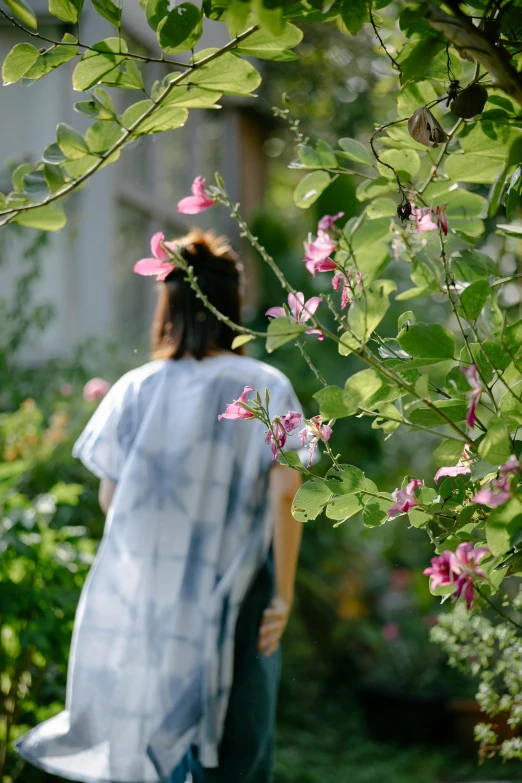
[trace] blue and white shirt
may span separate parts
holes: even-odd
[[[53,774],[79,781],[114,783],[156,783],[169,775],[192,743],[197,745],[203,766],[218,767],[218,753],[233,675],[234,632],[239,605],[267,555],[273,533],[267,487],[272,455],[260,421],[217,421],[218,414],[249,385],[262,392],[269,388],[271,416],[301,409],[289,381],[279,371],[251,358],[222,354],[201,360],[154,361],[123,376],[104,398],[73,450],[92,472],[117,483],[99,552],[83,590],[77,612],[69,664],[66,710],[27,733],[17,744],[19,752],[32,763]],[[300,448],[298,438],[292,435],[289,448]]]

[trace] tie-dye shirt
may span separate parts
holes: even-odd
[[[272,537],[272,520],[267,501],[267,481],[273,454],[264,441],[263,425],[257,421],[218,421],[218,416],[247,384],[262,392],[269,388],[271,416],[301,409],[289,381],[278,371],[254,359],[225,354],[198,360],[154,361],[122,377],[103,400],[75,446],[74,452],[93,473],[117,483],[100,549],[83,590],[76,617],[69,667],[66,710],[27,733],[17,745],[25,759],[53,774],[76,780],[111,783],[156,783],[169,775],[192,743],[198,745],[200,762],[207,767],[218,766],[218,753],[233,675],[234,632],[238,609],[253,578],[266,558]],[[290,437],[289,448],[300,448],[297,436]]]

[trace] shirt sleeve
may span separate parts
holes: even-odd
[[[79,458],[90,471],[100,478],[107,478],[116,483],[120,477],[122,468],[135,427],[135,415],[133,399],[134,395],[132,385],[123,377],[109,391],[87,424],[84,430],[73,447],[73,456]]]

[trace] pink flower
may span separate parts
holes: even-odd
[[[233,420],[244,419],[250,419],[255,418],[255,414],[243,407],[246,403],[246,397],[247,393],[253,391],[253,387],[249,386],[245,386],[243,391],[239,398],[226,406],[226,411],[222,414],[218,415],[218,421],[224,418]]]
[[[435,475],[434,480],[436,482],[441,478],[445,476],[454,477],[471,473],[470,461],[471,457],[468,443],[464,447],[464,448],[460,459],[456,466],[445,466],[440,468]]]
[[[301,424],[303,416],[300,412],[290,411],[281,417],[281,421],[287,433],[291,433],[295,429]]]
[[[299,433],[299,437],[303,446],[308,444],[309,450],[309,458],[308,467],[311,466],[316,446],[319,441],[328,442],[333,432],[332,428],[325,424],[321,416],[317,415],[308,420],[307,425]]]
[[[499,479],[493,480],[489,486],[482,487],[476,495],[472,499],[472,503],[486,505],[492,508],[496,508],[506,502],[513,497],[514,493],[512,486],[512,478],[520,473],[521,467],[520,461],[516,456],[512,456],[505,464],[500,467],[500,474]]]
[[[468,402],[470,407],[469,408],[466,420],[467,425],[472,429],[475,425],[477,416],[476,415],[476,410],[483,392],[483,388],[480,382],[477,365],[473,364],[469,367],[461,366],[460,369],[464,374],[468,383],[471,387],[471,391],[467,395]]]
[[[85,401],[90,402],[102,399],[108,392],[110,388],[110,384],[102,378],[96,377],[88,381],[85,385],[83,391],[83,397]]]
[[[344,272],[338,272],[332,279],[332,286],[336,292],[342,283],[343,287],[341,298],[341,309],[345,309],[346,307],[353,299],[350,280]]]
[[[288,295],[288,306],[291,313],[291,319],[295,322],[301,324],[306,323],[315,313],[322,300],[320,297],[312,297],[305,302],[305,298],[303,292],[297,292],[295,295],[292,293]],[[265,315],[273,318],[284,317],[288,316],[283,306],[275,306],[266,311]],[[306,334],[319,334],[318,340],[324,340],[322,332],[318,329],[310,328],[305,331]]]
[[[327,231],[332,228],[336,221],[344,216],[344,212],[340,212],[333,216],[326,215],[321,218],[318,223],[318,229],[320,230]]]
[[[316,272],[322,272],[331,271],[337,268],[335,263],[329,258],[330,254],[334,251],[337,245],[336,241],[331,238],[327,232],[319,228],[317,238],[313,239],[310,233],[307,242],[304,243],[305,253],[305,261],[306,267],[311,274],[315,277]]]
[[[457,584],[455,595],[457,599],[464,595],[468,612],[471,608],[475,599],[474,582],[478,580],[487,581],[486,575],[482,569],[478,567],[479,562],[488,554],[492,552],[486,547],[478,547],[474,549],[472,542],[467,542],[457,546],[456,555],[460,569],[460,574],[457,579]]]
[[[382,636],[385,641],[390,642],[394,641],[400,637],[400,631],[399,626],[395,623],[386,623],[382,629]]]
[[[72,384],[67,382],[63,382],[65,383],[62,383],[59,390],[61,395],[65,397],[68,397],[72,395],[74,391],[74,388]]]
[[[430,231],[436,230],[440,227],[444,234],[448,235],[448,225],[446,213],[443,207],[438,206],[433,210],[427,207],[417,208],[412,205],[411,213],[411,217],[415,220],[417,233],[421,234]]]
[[[416,488],[422,488],[424,484],[423,480],[413,479],[408,484],[406,488],[397,490],[394,494],[394,503],[388,512],[390,517],[398,514],[407,513],[412,508],[418,505],[418,501],[414,492]]]
[[[430,577],[430,585],[431,589],[440,586],[445,586],[456,583],[456,578],[460,572],[460,567],[456,555],[449,550],[445,550],[442,554],[431,559],[431,567],[425,569],[423,573]]]
[[[290,411],[281,417],[274,418],[271,429],[267,431],[265,442],[272,447],[273,460],[277,458],[280,449],[284,448],[287,438],[287,433],[290,433],[300,425],[302,420],[302,414],[294,411]]]
[[[430,585],[432,589],[438,586],[455,585],[455,598],[459,599],[463,595],[466,601],[467,609],[470,610],[475,596],[474,583],[479,579],[483,581],[487,580],[486,574],[478,565],[485,556],[492,553],[487,547],[474,547],[473,543],[467,542],[458,546],[455,553],[448,550],[444,551],[441,555],[431,560],[432,567],[424,570],[424,574],[430,576]]]
[[[175,250],[175,246],[172,243],[164,242],[164,233],[158,232],[151,237],[151,246],[152,258],[144,258],[139,260],[134,267],[134,273],[145,276],[156,276],[157,281],[165,281],[166,278],[175,267],[174,263],[167,260],[170,258],[169,254],[162,245],[162,243],[166,244],[170,249]]]
[[[415,220],[417,232],[421,234],[428,231],[437,230],[438,226],[431,218],[431,210],[427,207],[419,208],[412,206],[411,217]]]
[[[213,206],[217,202],[205,191],[205,179],[198,175],[191,186],[192,196],[184,198],[178,202],[177,208],[179,213],[192,215],[197,214]]]

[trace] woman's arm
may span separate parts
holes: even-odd
[[[302,531],[302,524],[296,521],[291,514],[291,504],[301,484],[301,475],[294,470],[286,466],[275,464],[271,470],[269,491],[274,517],[274,550],[276,593],[271,605],[264,613],[259,636],[259,650],[266,655],[271,655],[278,649],[279,643],[286,626],[294,595],[294,585]]]
[[[100,506],[106,515],[107,514],[112,501],[113,496],[117,485],[111,480],[107,478],[102,478],[100,484],[98,497]]]

